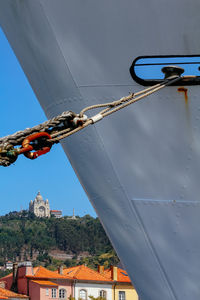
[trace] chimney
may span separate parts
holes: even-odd
[[[17,278],[18,268],[18,264],[19,263],[15,262],[13,264],[13,278],[11,287],[11,291],[16,292],[18,292]]]
[[[63,275],[63,265],[61,265],[58,269],[58,273],[61,275]]]
[[[111,276],[112,280],[116,281],[118,280],[117,276],[118,277],[117,275],[118,269],[116,266],[111,266]]]
[[[18,264],[19,263],[15,262],[13,264],[13,283],[15,284],[17,278],[17,274]]]
[[[20,262],[18,265],[18,278],[23,277],[27,275],[31,275],[31,276],[33,275],[33,271],[32,262],[28,261],[23,261],[25,262]]]
[[[104,266],[98,265],[98,271],[101,275],[104,271]]]

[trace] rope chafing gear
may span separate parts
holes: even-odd
[[[171,66],[173,73],[170,77],[169,67],[167,70],[168,74],[164,81],[156,85],[143,90],[134,94],[133,93],[116,101],[94,105],[84,108],[78,115],[70,111],[63,112],[62,114],[34,127],[23,130],[2,138],[0,138],[0,165],[4,166],[8,166],[15,162],[19,154],[23,154],[30,159],[34,159],[41,155],[50,151],[52,145],[67,137],[104,118],[150,95],[167,86],[172,84],[181,79],[187,79],[187,76],[180,76],[180,70],[176,73]],[[85,114],[88,110],[103,108],[100,112],[89,118]],[[18,148],[14,146],[20,146]],[[166,73],[165,70],[162,71]]]

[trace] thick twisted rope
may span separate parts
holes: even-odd
[[[12,144],[13,146],[21,144],[22,142],[27,136],[37,132],[40,132],[48,130],[50,128],[54,128],[63,122],[73,118],[76,116],[73,112],[69,111],[65,111],[60,115],[53,118],[42,123],[31,128],[26,128],[25,130],[21,131],[19,131],[11,135],[6,136],[2,138],[0,138],[0,148],[6,143]]]
[[[68,121],[73,119],[75,116],[74,112],[69,111],[65,111],[60,115],[53,118],[31,128],[27,128],[23,131],[19,131],[11,135],[6,136],[2,138],[0,138],[0,165],[4,166],[8,166],[13,163],[16,159],[13,157],[9,157],[5,155],[10,149],[13,149],[13,146],[20,145],[21,145],[23,141],[26,137],[35,133],[41,132],[45,131],[45,132],[49,131],[53,133],[56,129],[59,131],[59,125],[63,123],[63,127],[68,126],[69,128]]]
[[[4,166],[8,166],[14,162],[17,158],[17,153],[16,156],[10,155],[10,152],[15,150],[14,146],[21,145],[24,140],[29,136],[35,133],[46,132],[50,135],[51,139],[48,139],[47,142],[52,144],[57,143],[61,140],[81,130],[91,124],[93,124],[107,116],[108,116],[148,96],[165,87],[174,83],[184,77],[176,76],[171,76],[165,80],[161,83],[141,91],[134,94],[133,93],[116,101],[100,104],[90,106],[83,109],[80,114],[76,114],[70,111],[63,112],[62,114],[34,127],[23,130],[7,136],[0,139],[0,165]],[[87,118],[84,114],[86,111],[100,108],[105,108],[97,114],[90,118]]]

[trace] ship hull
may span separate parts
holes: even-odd
[[[199,198],[200,192],[199,178],[200,174],[199,86],[187,87],[189,99],[185,101],[183,94],[177,92],[177,87],[169,87],[124,110],[117,113],[63,141],[62,145],[76,173],[130,277],[142,300],[200,299],[200,249],[199,232],[200,204]],[[66,110],[71,110],[77,113],[86,106],[118,99],[123,96],[144,88],[132,80],[129,69],[134,59],[142,55],[185,55],[198,53],[200,46],[198,31],[200,2],[196,0],[192,0],[188,8],[188,1],[160,1],[156,0],[148,1],[92,1],[14,0],[1,0],[0,5],[0,23],[38,99],[48,118],[55,116]],[[182,19],[187,26],[183,27]]]

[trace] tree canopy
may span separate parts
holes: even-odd
[[[67,217],[57,219],[53,217],[49,218],[38,218],[27,211],[18,212],[12,212],[4,216],[0,217],[0,266],[7,260],[21,260],[23,255],[23,259],[29,259],[36,260],[39,262],[43,262],[47,265],[52,265],[59,264],[59,262],[49,257],[49,252],[53,249],[61,250],[74,256],[74,258],[65,261],[66,265],[70,266],[79,263],[85,263],[94,267],[100,262],[108,264],[108,261],[117,262],[118,259],[106,234],[98,218],[94,218],[88,215],[82,217],[78,217],[74,220]],[[77,261],[77,256],[82,252],[87,252],[89,257],[83,257],[81,260]],[[33,259],[33,253],[38,253],[37,258]]]

